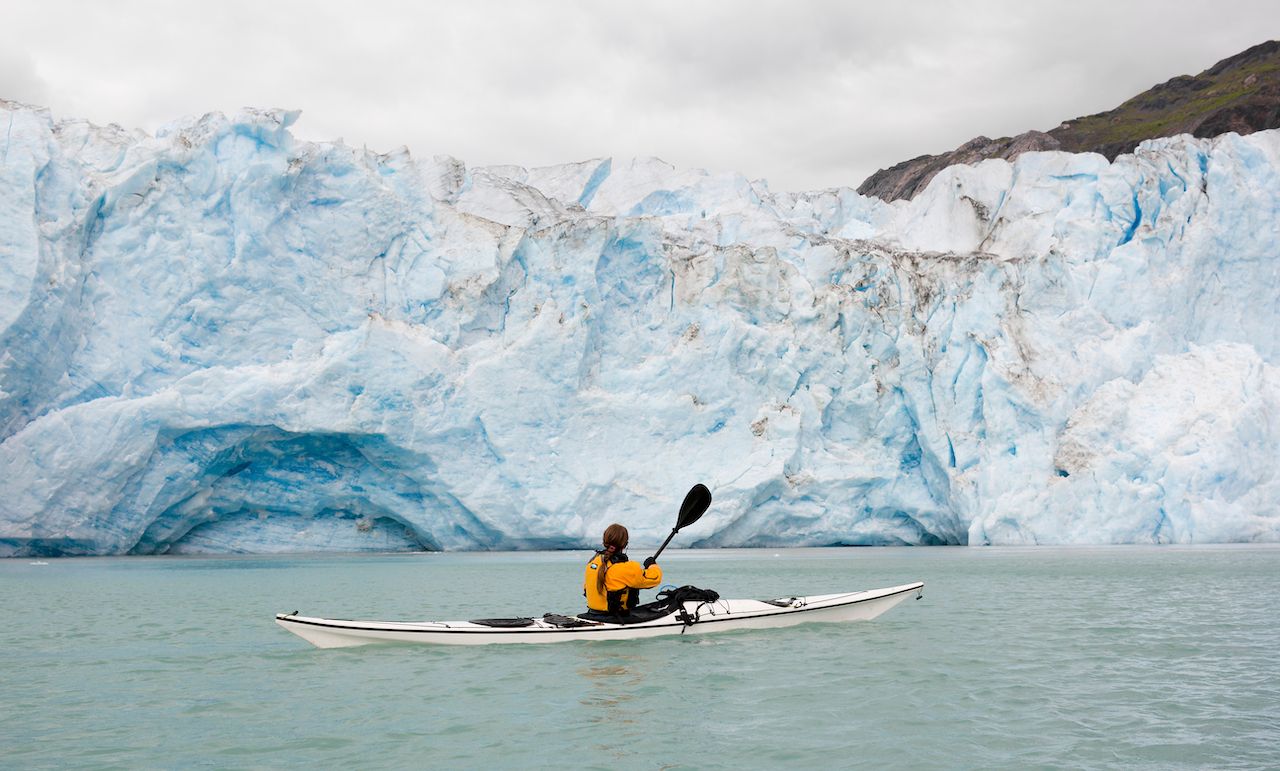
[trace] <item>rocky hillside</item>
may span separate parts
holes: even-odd
[[[857,192],[887,200],[910,199],[927,184],[938,171],[955,164],[971,164],[993,157],[1011,159],[1024,152],[1046,150],[1101,153],[1111,160],[1147,139],[1187,133],[1199,137],[1210,137],[1229,132],[1246,133],[1280,127],[1280,41],[1268,41],[1224,60],[1196,76],[1181,75],[1156,86],[1109,111],[1070,120],[1047,132],[1029,131],[1014,137],[992,139],[980,136],[945,154],[920,156],[875,173],[862,183]]]

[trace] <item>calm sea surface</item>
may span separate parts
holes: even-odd
[[[0,561],[0,768],[405,767],[840,768],[1280,768],[1280,547],[1115,547],[1092,549],[912,548],[673,552],[663,558],[668,581],[713,588],[730,597],[773,597],[926,582],[924,600],[905,602],[875,621],[642,641],[464,648],[395,645],[319,651],[273,624],[274,612],[380,619],[461,619],[577,610],[584,553],[454,554],[240,558],[115,558]]]

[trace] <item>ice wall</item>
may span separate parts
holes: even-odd
[[[179,121],[151,137],[0,104],[0,555],[588,546],[611,520],[628,523],[636,543],[659,540],[691,483],[708,483],[717,499],[710,512],[681,538],[699,546],[1280,541],[1280,255],[1280,133],[1155,140],[1110,164],[1102,156],[1043,153],[946,170],[912,201],[887,204],[844,189],[785,195],[737,175],[675,169],[655,159],[589,162],[541,169],[487,168],[297,141],[287,131],[297,114],[268,110]]]

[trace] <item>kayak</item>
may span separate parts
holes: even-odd
[[[771,600],[727,599],[685,601],[648,619],[618,623],[584,614],[575,616],[547,614],[539,618],[529,617],[442,622],[438,621],[405,622],[348,620],[300,616],[297,612],[277,614],[276,623],[320,648],[348,647],[378,643],[418,643],[460,645],[563,642],[577,640],[620,640],[750,629],[778,628],[813,622],[836,622],[874,619],[909,597],[922,597],[923,581],[893,587],[835,594],[787,597]]]

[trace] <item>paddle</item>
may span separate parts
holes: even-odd
[[[707,487],[702,484],[695,484],[687,494],[680,508],[676,525],[663,543],[651,559],[656,562],[657,558],[667,546],[679,530],[697,521],[709,507],[712,500],[711,495]]]

